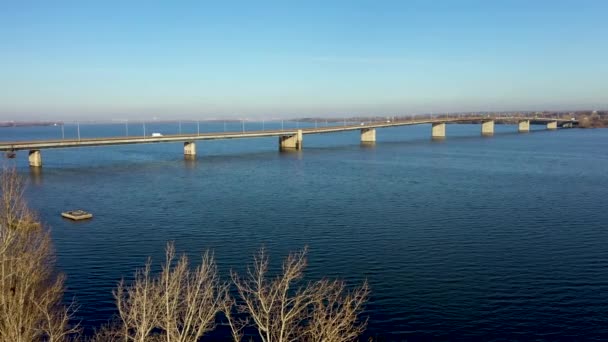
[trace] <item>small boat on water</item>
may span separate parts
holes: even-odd
[[[92,218],[93,216],[92,214],[82,210],[74,210],[72,211],[62,212],[61,215],[62,217],[67,218],[73,220],[83,220]]]

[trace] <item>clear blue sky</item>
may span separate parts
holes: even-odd
[[[608,108],[608,1],[561,1],[557,0],[471,1],[253,1],[49,1],[1,0],[0,5],[0,119],[151,118],[284,117],[385,114],[457,111],[598,108]]]

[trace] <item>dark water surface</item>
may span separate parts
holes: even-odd
[[[515,126],[497,125],[495,137],[480,138],[479,125],[449,125],[445,142],[431,142],[429,125],[377,130],[378,142],[374,147],[360,146],[358,132],[304,137],[304,151],[295,153],[278,153],[276,138],[197,142],[197,161],[184,161],[180,143],[51,150],[42,150],[44,167],[40,174],[29,173],[26,152],[17,154],[19,169],[30,181],[27,198],[53,230],[60,268],[67,273],[68,298],[76,296],[85,328],[102,324],[115,312],[111,291],[122,276],[128,277],[151,256],[160,261],[166,240],[175,240],[178,250],[194,254],[208,248],[214,250],[223,275],[231,268],[241,270],[258,248],[265,245],[276,263],[290,251],[309,245],[310,251],[308,275],[313,279],[323,276],[340,277],[355,285],[368,278],[373,293],[365,314],[370,318],[366,334],[390,340],[415,339],[569,339],[586,340],[608,338],[608,130],[538,130],[528,134],[517,134]],[[57,127],[0,129],[1,140],[61,137]],[[60,219],[59,212],[78,207],[95,213],[92,221],[76,223]],[[120,135],[124,126],[99,126],[81,126],[82,136]],[[171,132],[175,127],[148,127],[149,131]],[[74,127],[66,127],[65,134],[74,136]]]

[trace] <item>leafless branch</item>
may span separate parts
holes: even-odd
[[[321,341],[332,342],[355,340],[365,328],[366,322],[358,321],[358,317],[367,298],[369,291],[367,283],[351,292],[346,291],[344,283],[340,281],[321,280],[315,283],[302,283],[303,272],[306,266],[306,249],[290,254],[283,263],[281,274],[275,277],[268,276],[269,260],[266,252],[263,248],[254,258],[253,266],[248,267],[246,278],[242,278],[232,271],[232,279],[240,299],[239,303],[225,308],[226,315],[233,330],[239,332],[241,328],[235,329],[230,310],[236,306],[239,313],[248,315],[251,324],[256,328],[261,339],[265,342],[310,341]],[[238,341],[242,335],[233,333],[233,338]]]
[[[70,326],[74,306],[66,307],[61,304],[64,291],[64,277],[54,271],[55,256],[49,231],[39,223],[35,215],[29,208],[23,196],[24,186],[20,178],[14,169],[4,169],[0,175],[0,340],[5,341],[27,341],[46,340],[56,342],[67,340],[79,334],[79,325]]]

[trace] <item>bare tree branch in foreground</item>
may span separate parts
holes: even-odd
[[[29,209],[23,197],[23,183],[14,169],[4,169],[0,177],[0,341],[14,342],[19,341],[26,342],[44,340],[55,342],[65,341],[79,333],[79,328],[70,326],[72,307],[66,307],[61,304],[64,291],[64,277],[55,273],[54,268],[55,258],[49,232],[38,221],[35,214]]]
[[[125,341],[129,341],[144,342],[151,334],[154,328],[159,325],[160,315],[160,297],[158,281],[152,278],[151,271],[151,261],[149,258],[144,268],[136,271],[134,283],[129,286],[125,284],[124,280],[120,282],[117,288],[114,292],[117,307],[122,324],[121,330]]]
[[[265,342],[309,341],[324,341],[329,342],[354,340],[364,330],[366,322],[357,321],[357,317],[366,301],[369,292],[367,283],[351,292],[346,292],[344,282],[323,280],[313,283],[300,284],[306,264],[306,250],[290,254],[283,264],[281,274],[273,278],[268,276],[269,258],[263,249],[254,258],[254,263],[248,269],[246,278],[242,278],[233,272],[232,278],[240,298],[235,305],[240,313],[248,316],[252,325],[256,328],[261,339]],[[240,337],[238,324],[228,312],[226,316],[233,331],[233,336],[237,341]]]
[[[215,318],[224,306],[226,286],[220,283],[214,258],[209,252],[203,253],[200,265],[191,272],[188,259],[184,254],[177,261],[173,243],[168,243],[166,250],[166,259],[161,272],[158,276],[152,276],[150,260],[143,269],[137,271],[133,283],[128,286],[122,281],[115,292],[115,296],[122,326],[120,330],[124,341],[135,341],[140,342],[153,340],[172,342],[196,342],[207,332],[215,328]],[[110,335],[106,329],[103,334]]]
[[[173,243],[168,243],[166,251],[166,260],[161,275],[161,286],[162,306],[160,323],[159,327],[165,332],[167,342],[195,342],[207,332],[213,330],[215,326],[215,317],[221,310],[223,306],[225,286],[220,283],[214,258],[208,251],[202,255],[201,264],[190,272],[188,259],[185,254],[178,260],[176,265],[171,267],[175,260],[175,249]]]
[[[346,291],[345,284],[341,281],[334,281],[322,280],[316,284],[315,288],[317,289],[309,323],[306,332],[306,340],[310,341],[327,342],[340,342],[353,341],[365,330],[366,322],[357,322],[357,317],[369,294],[369,289],[367,282],[350,292]]]

